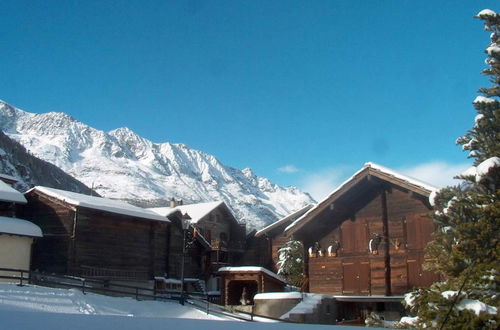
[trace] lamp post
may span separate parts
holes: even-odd
[[[185,264],[186,242],[186,234],[189,228],[191,219],[189,215],[186,213],[182,216],[181,221],[181,222],[183,233],[182,253],[181,274],[181,294],[180,299],[179,301],[181,305],[184,305],[185,300],[184,283],[184,274]]]

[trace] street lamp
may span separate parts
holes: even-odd
[[[186,212],[183,216],[182,214],[181,222],[183,233],[182,254],[181,275],[181,294],[180,299],[179,301],[181,305],[184,305],[185,300],[184,283],[184,272],[185,264],[186,242],[186,234],[190,226],[190,222],[191,218]]]

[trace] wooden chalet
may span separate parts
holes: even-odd
[[[28,203],[23,194],[10,186],[16,180],[9,176],[0,175],[0,268],[4,268],[30,270],[32,244],[34,240],[42,236],[41,229],[33,223],[16,217],[16,207]],[[19,274],[6,271],[0,271],[0,280],[10,281],[4,277],[11,276]]]
[[[220,291],[220,286],[217,272],[220,267],[237,264],[240,260],[245,248],[245,226],[239,223],[225,203],[221,201],[192,204],[187,204],[171,201],[169,207],[149,209],[160,215],[167,217],[173,221],[170,251],[168,276],[172,278],[179,278],[179,272],[175,270],[180,266],[182,254],[182,233],[180,225],[181,217],[187,215],[190,220],[190,231],[193,242],[188,251],[189,257],[185,265],[185,276],[190,280],[198,279],[204,281],[204,290],[213,291]]]
[[[243,259],[243,265],[259,265],[275,272],[278,271],[277,263],[279,259],[278,251],[290,238],[286,236],[284,230],[288,226],[304,214],[314,206],[313,204],[308,204],[299,210],[290,214],[258,231],[249,234],[247,238],[247,247]]]
[[[354,301],[358,300],[374,302],[394,301],[393,296],[399,296],[416,287],[426,287],[438,279],[437,275],[423,270],[422,265],[425,260],[424,249],[434,230],[434,224],[429,216],[432,210],[428,197],[436,188],[373,163],[368,163],[326,198],[285,229],[285,234],[303,242],[306,250],[306,271],[308,278],[310,292],[333,295],[344,301]]]
[[[35,243],[32,269],[47,272],[113,280],[127,280],[136,281],[149,280],[156,276],[161,276],[166,272],[169,220],[150,211],[130,205],[126,202],[81,194],[45,187],[38,186],[24,193],[29,205],[21,210],[21,215],[42,228],[44,237]]]
[[[284,291],[285,283],[281,277],[274,273],[262,267],[250,266],[243,266],[239,267],[224,267],[219,269],[219,273],[221,277],[221,289],[222,305],[254,305],[253,297],[258,293],[271,292],[280,292]]]

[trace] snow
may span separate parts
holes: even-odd
[[[416,326],[417,323],[419,319],[415,316],[416,317],[402,317],[399,322],[400,323],[408,324],[408,325],[412,326]]]
[[[11,186],[0,180],[0,201],[12,202],[17,203],[25,204],[28,202],[27,201],[23,194],[19,192],[13,188]]]
[[[280,276],[276,274],[265,268],[257,266],[241,266],[239,267],[223,267],[218,270],[218,272],[234,272],[238,273],[243,272],[262,272],[280,281],[285,282],[285,280]]]
[[[90,293],[85,294],[73,289],[67,290],[33,286],[27,286],[19,287],[12,284],[0,283],[0,329],[18,329],[29,330],[52,329],[73,329],[77,330],[100,329],[118,329],[122,330],[143,329],[228,330],[264,330],[268,329],[277,330],[300,330],[304,329],[319,330],[327,330],[344,329],[338,326],[279,323],[245,322],[235,321],[228,317],[218,317],[210,315],[187,304],[183,306],[175,302],[163,301],[139,301],[129,298],[108,297]],[[362,328],[353,326],[353,330]]]
[[[483,96],[477,96],[473,102],[474,103],[489,103],[489,104],[497,102],[495,99],[490,98]],[[477,121],[477,115],[476,117],[476,123]],[[488,48],[490,48],[489,46]]]
[[[480,11],[476,16],[481,18],[485,18],[489,16],[495,17],[496,15],[497,14],[493,11],[489,9],[484,9]]]
[[[369,167],[380,171],[386,174],[391,175],[401,180],[422,188],[429,191],[430,192],[437,190],[438,190],[438,188],[434,186],[419,180],[402,174],[398,172],[393,170],[374,163],[373,162],[369,162],[365,164],[365,167]]]
[[[477,115],[476,115],[474,120],[476,125],[484,118],[485,118],[484,114],[479,114]]]
[[[37,237],[43,237],[40,227],[28,221],[20,219],[0,216],[0,234],[10,234],[22,236]]]
[[[458,291],[454,291],[450,290],[448,291],[444,291],[440,294],[446,299],[448,299],[452,298],[458,294]]]
[[[272,229],[277,227],[282,224],[292,220],[303,214],[316,205],[313,204],[309,204],[297,211],[267,226],[260,230],[255,233],[255,236],[258,237],[262,235]]]
[[[415,298],[414,294],[410,292],[404,295],[404,299],[406,306],[410,307],[414,306],[414,302]]]
[[[212,211],[224,203],[223,201],[214,201],[216,202],[211,202],[191,204],[181,205],[177,206],[173,208],[168,207],[152,208],[148,209],[158,214],[163,216],[167,216],[174,212],[179,211],[183,214],[187,213],[191,217],[190,223],[196,223],[207,215]]]
[[[93,185],[100,195],[108,198],[134,200],[146,200],[158,203],[174,197],[190,204],[213,201],[224,201],[238,220],[245,221],[248,229],[259,229],[278,219],[291,213],[314,201],[309,195],[294,187],[281,187],[264,178],[258,176],[249,170],[240,170],[223,164],[214,156],[188,147],[182,144],[166,143],[154,143],[136,134],[129,129],[122,128],[107,132],[95,129],[64,114],[58,113],[32,114],[0,102],[0,128],[11,138],[20,143],[33,155],[55,165],[90,187]]]
[[[431,192],[429,196],[429,202],[432,207],[436,206],[435,205],[435,199],[439,190],[435,190]]]
[[[464,299],[456,306],[458,310],[469,310],[473,312],[478,316],[483,312],[488,314],[495,315],[497,314],[497,308],[493,306],[488,305],[478,300],[468,299]]]
[[[500,47],[496,45],[492,45],[488,47],[487,46],[486,51],[489,56],[500,55]],[[494,99],[493,101],[495,101]]]
[[[71,205],[104,211],[119,214],[142,218],[146,219],[167,222],[171,222],[167,218],[159,215],[149,210],[134,206],[123,201],[87,195],[41,186],[36,186],[28,191],[27,193],[34,191],[38,191],[49,196],[63,201]]]
[[[476,180],[477,182],[481,181],[484,177],[488,175],[489,172],[492,168],[500,166],[500,158],[498,157],[492,157],[487,159],[481,163],[476,167]]]
[[[303,314],[312,313],[315,307],[319,304],[320,304],[323,298],[323,295],[319,294],[304,293],[303,296],[303,300],[288,312],[284,314],[279,318],[283,319],[287,319],[290,315],[291,314],[299,313]]]
[[[301,292],[270,292],[268,293],[260,293],[254,296],[253,300],[259,300],[278,299],[302,299],[303,295]]]
[[[0,310],[4,311],[61,313],[70,314],[107,315],[143,317],[175,317],[179,318],[220,320],[221,318],[210,315],[191,307],[183,306],[176,302],[146,301],[136,301],[135,299],[127,297],[112,297],[90,293],[83,294],[81,291],[74,289],[60,289],[37,286],[27,286],[19,287],[13,284],[0,283]]]
[[[0,180],[4,179],[16,182],[17,180],[18,179],[13,176],[1,173],[0,174]],[[2,156],[6,155],[5,151],[4,150],[0,148],[0,156]]]
[[[463,176],[475,176],[476,183],[477,182],[479,182],[486,178],[489,172],[492,168],[499,167],[500,165],[500,158],[498,157],[490,157],[482,162],[477,166],[473,166],[460,174]]]

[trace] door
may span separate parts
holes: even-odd
[[[357,258],[346,261],[342,263],[343,271],[343,294],[356,295],[370,295],[370,267],[369,260],[365,258]]]

